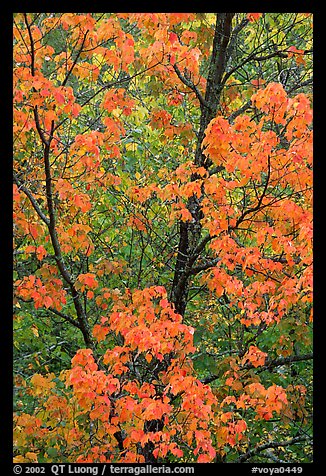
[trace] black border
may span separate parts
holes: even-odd
[[[13,408],[12,395],[13,382],[12,361],[12,349],[13,345],[12,328],[12,231],[13,227],[12,216],[12,84],[12,13],[23,11],[48,11],[67,10],[89,11],[89,7],[93,5],[95,11],[102,11],[103,7],[100,3],[79,2],[75,5],[65,5],[61,2],[55,2],[53,6],[42,2],[11,2],[9,11],[2,11],[0,16],[1,28],[1,76],[3,80],[1,90],[1,111],[2,115],[1,128],[1,183],[0,190],[1,222],[0,239],[1,261],[0,265],[2,298],[1,303],[1,321],[2,327],[0,345],[1,353],[1,396],[4,400],[0,407],[2,411],[0,439],[0,468],[6,475],[12,474],[12,412]],[[323,217],[325,194],[324,177],[322,172],[324,149],[321,142],[324,137],[322,124],[324,109],[322,105],[323,92],[322,59],[324,54],[321,42],[324,36],[321,4],[317,4],[299,1],[289,3],[276,1],[266,3],[249,1],[236,5],[236,1],[226,5],[234,10],[243,10],[245,5],[247,10],[260,11],[264,7],[265,12],[293,12],[308,11],[314,14],[314,111],[314,270],[314,391],[314,459],[313,463],[291,464],[287,466],[303,466],[303,475],[309,474],[316,475],[321,474],[324,444],[324,427],[322,423],[323,409],[323,397],[324,369],[322,360],[325,355],[322,350],[324,335],[322,331],[323,315],[323,284],[326,280],[323,276],[322,254],[324,250]],[[116,12],[142,12],[153,11],[166,12],[177,11],[181,12],[198,11],[211,11],[220,5],[207,3],[195,2],[184,4],[169,3],[153,4],[138,1],[132,4],[127,2],[118,5]],[[251,468],[257,465],[249,463],[235,464],[229,463],[223,464],[213,463],[206,465],[197,463],[193,465],[195,472],[211,470],[221,475],[236,470],[236,474],[251,474]],[[258,465],[256,466],[276,468],[281,465],[271,464]],[[46,474],[51,474],[50,469],[51,463],[46,463]],[[34,466],[27,463],[21,466]],[[294,472],[282,474],[299,474]],[[177,465],[164,464],[172,467]]]

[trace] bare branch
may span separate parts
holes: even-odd
[[[16,184],[20,190],[22,190],[29,199],[34,209],[43,222],[48,226],[49,226],[50,222],[49,218],[44,214],[40,208],[38,203],[31,193],[25,186],[20,183],[15,173],[13,173],[13,179]]]
[[[60,317],[74,326],[80,329],[80,324],[75,320],[71,317],[54,308],[50,307],[48,310]]]
[[[202,106],[208,107],[208,103],[207,103],[195,84],[192,82],[190,78],[186,77],[185,73],[184,75],[183,75],[177,65],[178,64],[174,64],[173,67],[177,75],[182,82],[188,87],[195,92],[196,96],[200,102]]]
[[[276,441],[269,442],[258,446],[257,447],[250,450],[243,454],[235,461],[233,462],[237,463],[241,463],[260,453],[267,449],[272,448],[276,448],[290,446],[296,444],[296,443],[310,440],[310,438],[306,436],[298,436],[291,439],[283,441],[278,442]]]
[[[230,114],[230,115],[228,118],[229,123],[232,124],[236,118],[237,117],[242,114],[248,109],[251,107],[251,100],[249,100],[242,106],[237,110]]]
[[[87,35],[89,32],[89,30],[87,30],[84,35],[80,49],[79,49],[75,59],[62,84],[62,86],[65,86],[69,78],[69,77],[73,70],[83,49],[83,47],[85,43]]]
[[[313,359],[313,353],[307,353],[309,354],[294,355],[287,357],[276,359],[267,359],[265,365],[257,368],[256,370],[259,371],[269,370],[275,367],[286,365],[297,362],[309,360]],[[219,376],[214,374],[209,376],[202,379],[201,380],[202,383],[207,384],[211,383],[219,378]],[[247,363],[241,367],[244,370],[248,370],[254,367],[251,363]]]

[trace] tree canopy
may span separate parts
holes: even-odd
[[[312,451],[312,13],[16,13],[13,22],[14,46],[14,343],[14,462],[179,462],[311,462]]]

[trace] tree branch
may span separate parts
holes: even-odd
[[[269,182],[271,172],[270,157],[268,154],[268,166],[266,182],[262,193],[260,197],[256,206],[252,208],[245,210],[242,214],[237,220],[236,223],[235,228],[237,228],[241,222],[242,222],[246,215],[255,212],[259,210],[262,204],[262,202],[266,194]]]
[[[40,208],[38,203],[35,199],[32,194],[25,186],[20,183],[18,178],[14,171],[13,174],[13,179],[16,184],[20,190],[22,190],[29,199],[34,209],[43,222],[48,226],[49,226],[50,222],[49,218],[44,214]]]
[[[220,260],[221,262],[221,258],[217,257],[210,261],[206,261],[196,266],[191,268],[188,273],[190,275],[195,275],[202,271],[203,271],[215,266]]]
[[[230,41],[226,51],[226,56],[227,60],[229,60],[231,56],[234,49],[236,40],[241,30],[249,23],[249,19],[245,18],[237,25],[235,27],[232,31]]]
[[[65,86],[69,78],[69,77],[73,70],[83,49],[83,47],[85,43],[87,35],[89,32],[89,30],[87,30],[84,35],[80,49],[79,49],[75,59],[62,84],[62,86]]]
[[[34,43],[30,26],[27,19],[27,15],[28,14],[24,13],[24,18],[29,37],[31,50],[30,54],[31,58],[31,74],[34,78],[35,74],[35,52]],[[47,144],[47,140],[46,140],[44,135],[40,124],[37,106],[33,107],[33,112],[36,126],[39,136],[41,140],[45,147]],[[34,87],[33,88],[34,93],[36,91]]]
[[[229,77],[233,74],[239,69],[246,64],[251,61],[255,61],[260,62],[265,61],[274,57],[278,57],[287,58],[287,54],[285,52],[279,51],[275,51],[272,53],[268,54],[265,56],[255,56],[254,53],[251,54],[244,59],[241,63],[234,67],[226,73],[223,77],[222,84],[225,84]]]
[[[267,449],[272,448],[276,448],[290,446],[296,444],[296,443],[306,441],[310,439],[309,437],[305,436],[298,436],[291,439],[279,442],[275,441],[270,442],[260,445],[253,449],[248,451],[240,456],[234,463],[241,463],[247,460],[261,452]]]
[[[232,124],[236,118],[237,117],[242,114],[248,109],[251,107],[251,100],[249,100],[242,106],[237,110],[230,114],[230,115],[228,118],[229,123]]]
[[[49,306],[48,310],[60,317],[74,326],[80,329],[80,324],[75,320],[69,316],[54,308],[50,307]]]
[[[200,102],[201,106],[208,107],[208,103],[207,103],[195,84],[191,81],[191,79],[186,77],[186,75],[183,75],[177,65],[178,64],[174,64],[173,67],[177,75],[182,82],[188,87],[195,92],[196,96]]]
[[[56,222],[52,190],[52,182],[50,158],[50,148],[55,128],[54,120],[52,122],[48,140],[47,141],[41,128],[37,108],[37,106],[33,107],[36,129],[44,146],[43,153],[44,166],[46,182],[46,196],[49,218],[42,212],[34,198],[27,188],[22,189],[31,201],[32,205],[44,223],[47,225],[54,251],[55,259],[59,270],[63,278],[69,285],[75,308],[80,329],[83,335],[86,345],[94,351],[94,346],[86,315],[81,302],[79,294],[74,286],[74,282],[72,277],[66,267],[63,260],[61,249],[56,229]],[[28,32],[31,45],[31,75],[35,76],[35,61],[34,44],[31,29],[25,12],[24,16],[26,25]]]
[[[262,366],[257,368],[257,371],[261,371],[268,370],[272,368],[290,364],[293,363],[302,361],[311,360],[313,359],[313,352],[305,354],[297,355],[296,355],[275,359],[267,359],[265,365]],[[244,364],[246,365],[242,368],[253,368],[253,364]]]
[[[277,359],[267,359],[265,364],[263,366],[256,368],[257,372],[268,370],[272,368],[281,366],[297,362],[309,360],[313,359],[313,353],[306,353],[308,354],[294,355]],[[204,378],[200,380],[204,384],[208,384],[214,381],[220,377],[215,374]],[[240,368],[243,370],[248,370],[255,367],[251,363],[247,363]]]

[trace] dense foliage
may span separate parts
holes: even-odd
[[[307,13],[113,13],[19,13],[14,15],[14,350],[14,461],[19,462],[306,462],[312,461],[312,122],[311,98],[312,68],[312,15]]]

